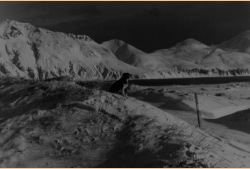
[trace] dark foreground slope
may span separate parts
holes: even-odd
[[[130,97],[126,98],[118,95],[114,95],[103,91],[91,90],[80,86],[70,81],[58,81],[36,82],[18,79],[1,78],[0,83],[0,167],[204,167],[208,166],[217,167],[238,167],[242,166],[249,167],[249,161],[248,156],[225,143],[219,139],[216,139],[200,130],[196,129],[185,122],[146,103],[142,102]]]

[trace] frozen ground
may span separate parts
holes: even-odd
[[[0,167],[7,167],[197,167],[250,167],[250,154],[248,128],[241,129],[237,126],[227,126],[235,122],[225,121],[226,116],[215,119],[208,113],[204,113],[203,118],[210,118],[202,121],[202,129],[197,128],[195,122],[195,113],[184,101],[192,98],[188,93],[192,90],[205,92],[213,89],[205,86],[174,87],[158,88],[144,88],[133,86],[130,91],[130,97],[124,97],[99,90],[88,89],[73,82],[67,81],[58,81],[36,82],[18,79],[1,78],[0,87]],[[239,112],[238,121],[244,121],[248,111]],[[249,84],[239,84],[242,88],[247,89]],[[231,94],[231,97],[245,97],[245,92],[240,96]],[[234,118],[232,113],[229,118]]]
[[[194,93],[198,94],[199,109],[201,112],[202,122],[201,120],[203,130],[218,136],[228,142],[233,140],[246,145],[246,146],[250,147],[250,99],[250,83],[228,83],[230,84],[210,85],[201,85],[179,86],[153,87],[142,88],[131,95],[136,98],[147,102],[175,116],[188,122],[193,126],[197,126],[197,117],[195,109],[195,104]]]

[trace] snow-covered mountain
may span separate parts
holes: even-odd
[[[123,72],[127,71],[136,75],[145,73],[146,71],[127,64],[121,61],[111,52],[87,36],[83,35],[76,35],[50,31],[44,29],[38,28],[26,23],[21,23],[14,21],[7,20],[0,23],[0,75],[17,76],[39,79],[44,79],[59,76],[65,76],[67,75],[72,77],[88,79],[117,78]]]
[[[166,72],[174,77],[177,76],[181,77],[192,76],[198,76],[207,75],[211,76],[224,75],[234,75],[249,74],[250,62],[250,31],[248,31],[243,33],[229,41],[223,43],[219,45],[208,46],[196,40],[192,39],[188,39],[183,41],[168,49],[163,49],[150,53],[145,53],[126,43],[118,40],[113,40],[103,43],[118,59],[122,60],[127,63],[145,69],[154,70],[154,74],[162,74],[158,76],[166,76],[167,78]]]
[[[171,66],[172,65],[167,64],[163,64],[161,60],[158,58],[144,52],[120,40],[109,40],[111,41],[103,42],[102,45],[104,46],[110,51],[120,60],[121,60],[126,63],[140,68],[151,70],[157,70],[160,68],[167,68]]]
[[[240,68],[243,69],[248,69],[250,65],[250,56],[248,53],[231,50],[229,51],[225,50],[219,46],[207,46],[193,39],[188,39],[167,50],[160,50],[155,52],[155,55],[160,55],[164,58],[166,58],[175,65],[176,65],[181,69],[199,68],[207,70],[215,69],[219,69],[223,71],[226,71]]]
[[[245,31],[247,32],[244,32],[235,37],[228,41],[222,43],[217,46],[220,48],[221,48],[225,50],[234,51],[250,54],[250,31]]]
[[[33,26],[27,23],[5,20],[0,23],[0,76],[17,76],[36,79],[43,79],[61,76],[69,76],[74,78],[91,79],[111,79],[118,78],[122,72],[128,72],[134,75],[135,78],[157,78],[180,77],[205,76],[218,75],[236,75],[249,73],[250,59],[250,31],[241,34],[231,40],[218,45],[208,46],[200,42],[193,39],[188,39],[168,49],[163,49],[150,53],[146,53],[120,40],[112,40],[99,44],[86,35],[76,35],[50,31]]]

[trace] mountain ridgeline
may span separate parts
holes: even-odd
[[[134,78],[154,79],[159,78],[191,77],[214,76],[228,76],[249,75],[250,61],[250,31],[245,32],[230,40],[217,45],[208,46],[194,39],[188,39],[183,41],[168,49],[163,49],[155,51],[151,53],[146,53],[120,40],[112,40],[99,44],[86,35],[77,35],[54,32],[33,26],[27,23],[22,23],[15,21],[5,20],[0,23],[0,76],[22,77],[26,78],[42,80],[55,77],[65,76],[69,76],[75,79],[91,80],[98,79],[118,79],[124,71],[132,74]]]

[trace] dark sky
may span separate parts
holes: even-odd
[[[159,49],[169,48],[179,42],[189,38],[193,38],[202,42],[208,45],[217,44],[230,39],[242,32],[250,29],[250,2],[222,2],[173,2],[152,2],[111,2],[105,1],[93,2],[2,2],[0,4],[0,20],[7,19],[15,20],[21,22],[27,22],[38,27],[61,32],[77,34],[86,34],[99,43],[112,39],[120,39],[146,52],[150,52]]]

